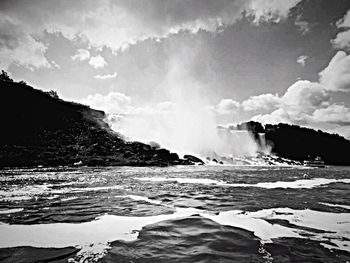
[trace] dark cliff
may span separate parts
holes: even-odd
[[[1,119],[0,138],[0,167],[10,166],[65,165],[81,164],[86,165],[125,165],[146,166],[151,165],[162,166],[176,164],[186,164],[190,162],[179,159],[176,153],[171,153],[165,149],[158,149],[139,142],[126,142],[103,121],[105,117],[105,112],[92,109],[87,106],[59,99],[54,91],[46,92],[32,88],[23,82],[15,83],[10,79],[0,80],[0,115]]]
[[[236,128],[250,131],[256,140],[260,139],[258,133],[265,133],[265,137],[267,144],[271,146],[272,153],[276,154],[282,157],[300,161],[310,158],[314,158],[319,156],[324,160],[326,164],[343,165],[350,165],[350,141],[337,134],[331,134],[318,130],[292,125],[282,123],[274,125],[270,124],[263,125],[257,122],[250,121],[250,122],[239,124]]]

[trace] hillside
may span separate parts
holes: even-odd
[[[176,153],[171,153],[165,149],[159,149],[137,142],[126,142],[116,133],[112,131],[104,121],[105,112],[92,109],[87,106],[61,100],[54,91],[46,92],[34,89],[23,82],[18,83],[6,78],[0,78],[0,116],[1,120],[0,139],[0,167],[15,166],[43,166],[80,164],[85,165],[123,165],[146,166],[151,165],[162,166],[176,164],[190,164],[189,161],[181,160]]]
[[[250,131],[259,144],[259,133],[265,133],[265,137],[267,144],[271,146],[272,153],[276,154],[282,157],[300,161],[310,158],[314,158],[319,156],[324,160],[326,164],[341,165],[350,165],[350,141],[336,134],[331,134],[318,130],[318,131],[308,128],[292,125],[282,123],[274,125],[270,124],[263,125],[257,122],[250,121],[250,122],[239,124],[236,128],[240,130],[244,129]]]

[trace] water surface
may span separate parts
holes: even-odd
[[[0,262],[195,262],[345,262],[350,260],[350,167],[330,167],[322,169],[310,169],[299,167],[218,166],[181,166],[164,168],[141,168],[119,167],[95,168],[53,168],[0,170]]]

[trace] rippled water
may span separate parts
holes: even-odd
[[[6,262],[287,262],[350,262],[350,168],[332,167],[321,169],[312,169],[289,167],[192,166],[188,167],[148,168],[115,167],[101,168],[65,168],[0,170],[0,262]]]

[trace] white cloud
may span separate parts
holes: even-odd
[[[330,105],[331,97],[325,87],[319,83],[303,80],[299,80],[289,87],[285,93],[281,96],[270,94],[264,94],[253,96],[246,100],[240,103],[230,99],[222,99],[219,104],[211,108],[216,114],[231,114],[242,111],[249,112],[271,112],[266,114],[261,113],[253,118],[266,122],[276,122],[305,123],[310,119],[313,112],[318,109],[326,108]]]
[[[339,32],[334,40],[331,41],[335,48],[341,49],[346,48],[350,48],[350,30],[346,30],[348,31]]]
[[[51,62],[51,64],[52,66],[58,69],[62,69],[61,68],[53,59]]]
[[[71,55],[72,60],[77,60],[82,61],[86,60],[90,58],[90,52],[88,50],[84,49],[78,49],[76,54],[72,56]]]
[[[295,24],[299,29],[299,30],[302,34],[303,35],[307,34],[310,30],[310,24],[306,21],[298,20],[301,18],[297,18],[296,22],[295,20]]]
[[[329,106],[330,100],[330,96],[324,88],[323,86],[318,83],[308,81],[304,80],[299,80],[288,88],[284,95],[280,98],[278,106],[279,108],[268,114],[260,114],[252,118],[255,120],[261,121],[265,123],[277,123],[282,122],[298,124],[304,124],[308,123],[311,118],[312,113],[316,110],[324,108]]]
[[[252,117],[252,120],[258,121],[264,123],[287,123],[308,126],[316,129],[320,128],[329,132],[337,133],[347,138],[350,138],[350,133],[348,129],[350,126],[350,108],[340,104],[331,103],[331,94],[326,90],[324,85],[316,82],[312,82],[304,80],[299,80],[287,89],[284,95],[280,99],[279,108],[267,114],[259,114]],[[244,105],[245,101],[241,104]]]
[[[116,92],[111,92],[105,95],[99,94],[90,95],[86,98],[78,102],[86,104],[96,109],[102,110],[108,113],[126,115],[135,115],[139,116],[152,115],[167,111],[172,108],[173,104],[169,102],[163,102],[158,104],[154,107],[145,107],[135,106],[132,101],[130,97],[122,93]]]
[[[302,64],[300,65],[305,66],[306,61],[309,57],[305,55],[302,55],[297,58],[297,63]]]
[[[278,0],[253,0],[248,4],[248,8],[252,11],[250,12],[255,15],[255,19],[257,23],[260,20],[273,20],[277,22],[282,18],[286,17],[288,14],[290,9],[302,1],[300,0],[286,0],[282,1]]]
[[[268,114],[260,114],[256,115],[251,118],[252,120],[260,122],[265,124],[266,123],[272,124],[285,123],[294,123],[291,117],[285,109],[280,108]]]
[[[268,110],[273,110],[279,107],[281,100],[277,95],[275,95],[268,93],[270,94],[263,94],[255,96],[252,96],[248,99],[242,102],[242,106],[245,111],[253,111]]]
[[[346,125],[348,126],[338,126],[328,129],[327,131],[331,133],[335,133],[340,135],[348,139],[349,141],[350,139],[350,125]]]
[[[258,17],[274,14],[277,18],[287,16],[289,9],[296,5],[300,0],[281,1],[277,0],[251,0],[247,1],[241,0],[203,0],[199,1],[195,0],[190,1],[186,0],[154,0],[150,1],[128,0],[113,1],[109,0],[98,1],[86,0],[75,0],[74,2],[37,0],[33,2],[22,1],[12,5],[4,2],[6,13],[21,22],[20,27],[25,27],[28,34],[39,34],[46,30],[50,32],[60,32],[67,38],[73,40],[78,36],[87,40],[89,45],[97,48],[105,46],[110,48],[114,51],[125,50],[129,46],[148,39],[158,40],[178,33],[185,30],[191,33],[196,33],[202,30],[214,32],[226,25],[230,25],[240,18],[243,10],[247,9]]]
[[[112,79],[117,77],[117,72],[114,72],[113,74],[97,75],[94,76],[95,79],[105,80],[106,79]]]
[[[350,85],[350,57],[343,51],[338,51],[332,59],[327,67],[319,73],[320,78],[319,82],[312,82],[305,80],[299,80],[289,87],[284,94],[280,97],[269,94],[265,94],[252,97],[242,103],[244,110],[254,109],[254,105],[258,109],[262,109],[264,105],[271,101],[271,106],[275,105],[275,110],[266,114],[258,114],[251,119],[265,123],[287,123],[307,126],[318,129],[320,128],[329,132],[335,132],[350,139],[350,132],[347,130],[350,126],[350,108],[332,102],[332,92],[339,91],[349,91]],[[267,99],[264,102],[263,98]]]
[[[81,103],[86,104],[92,107],[93,108],[103,110],[110,113],[115,113],[124,114],[129,113],[131,107],[131,98],[127,96],[124,94],[116,92],[112,92],[106,95],[97,94],[93,95],[89,95],[87,98],[80,101]]]
[[[350,48],[350,9],[343,18],[337,22],[337,27],[343,29],[343,31],[339,32],[333,40],[331,41],[335,48],[341,49],[344,48]]]
[[[219,114],[231,114],[235,112],[239,109],[240,105],[239,102],[235,101],[231,99],[223,99],[214,107],[214,111]]]
[[[350,124],[350,109],[342,105],[333,104],[329,106],[330,107],[315,110],[312,116],[313,119],[318,122],[325,122],[336,123],[343,124],[341,123]]]
[[[107,63],[104,58],[100,55],[96,55],[98,56],[92,57],[90,58],[89,63],[92,66],[97,69],[97,68],[101,68],[107,65]]]
[[[22,26],[21,22],[17,20],[5,15],[0,13],[0,67],[6,70],[12,62],[26,67],[32,69],[42,67],[51,67],[50,63],[46,60],[45,54],[47,47],[41,42],[33,38],[33,36],[29,34],[25,30]]]
[[[216,31],[220,26],[234,23],[241,13],[245,6],[245,2],[241,0],[232,1],[228,0],[218,1],[213,0],[193,1],[185,1],[161,0],[147,1],[127,0],[113,1],[105,0],[94,3],[94,1],[88,1],[88,3],[77,1],[83,6],[82,9],[74,8],[66,10],[60,6],[57,10],[61,11],[60,16],[54,16],[50,15],[45,24],[45,28],[50,32],[60,32],[69,39],[73,40],[77,36],[81,36],[88,40],[89,44],[94,47],[101,47],[106,46],[110,48],[114,51],[125,50],[129,46],[148,39],[161,39],[180,32],[180,31],[187,30],[192,33],[196,33],[200,30],[204,30],[212,32]],[[50,14],[53,11],[48,10]]]
[[[329,105],[330,97],[324,86],[316,82],[312,82],[305,80],[299,80],[289,87],[285,93],[281,98],[282,103],[284,108],[286,108],[290,111],[301,112],[312,112],[315,108],[325,107]]]
[[[328,65],[324,70],[319,73],[320,78],[320,82],[329,90],[336,91],[350,91],[350,56],[343,51],[338,51],[334,57],[333,57]]]

